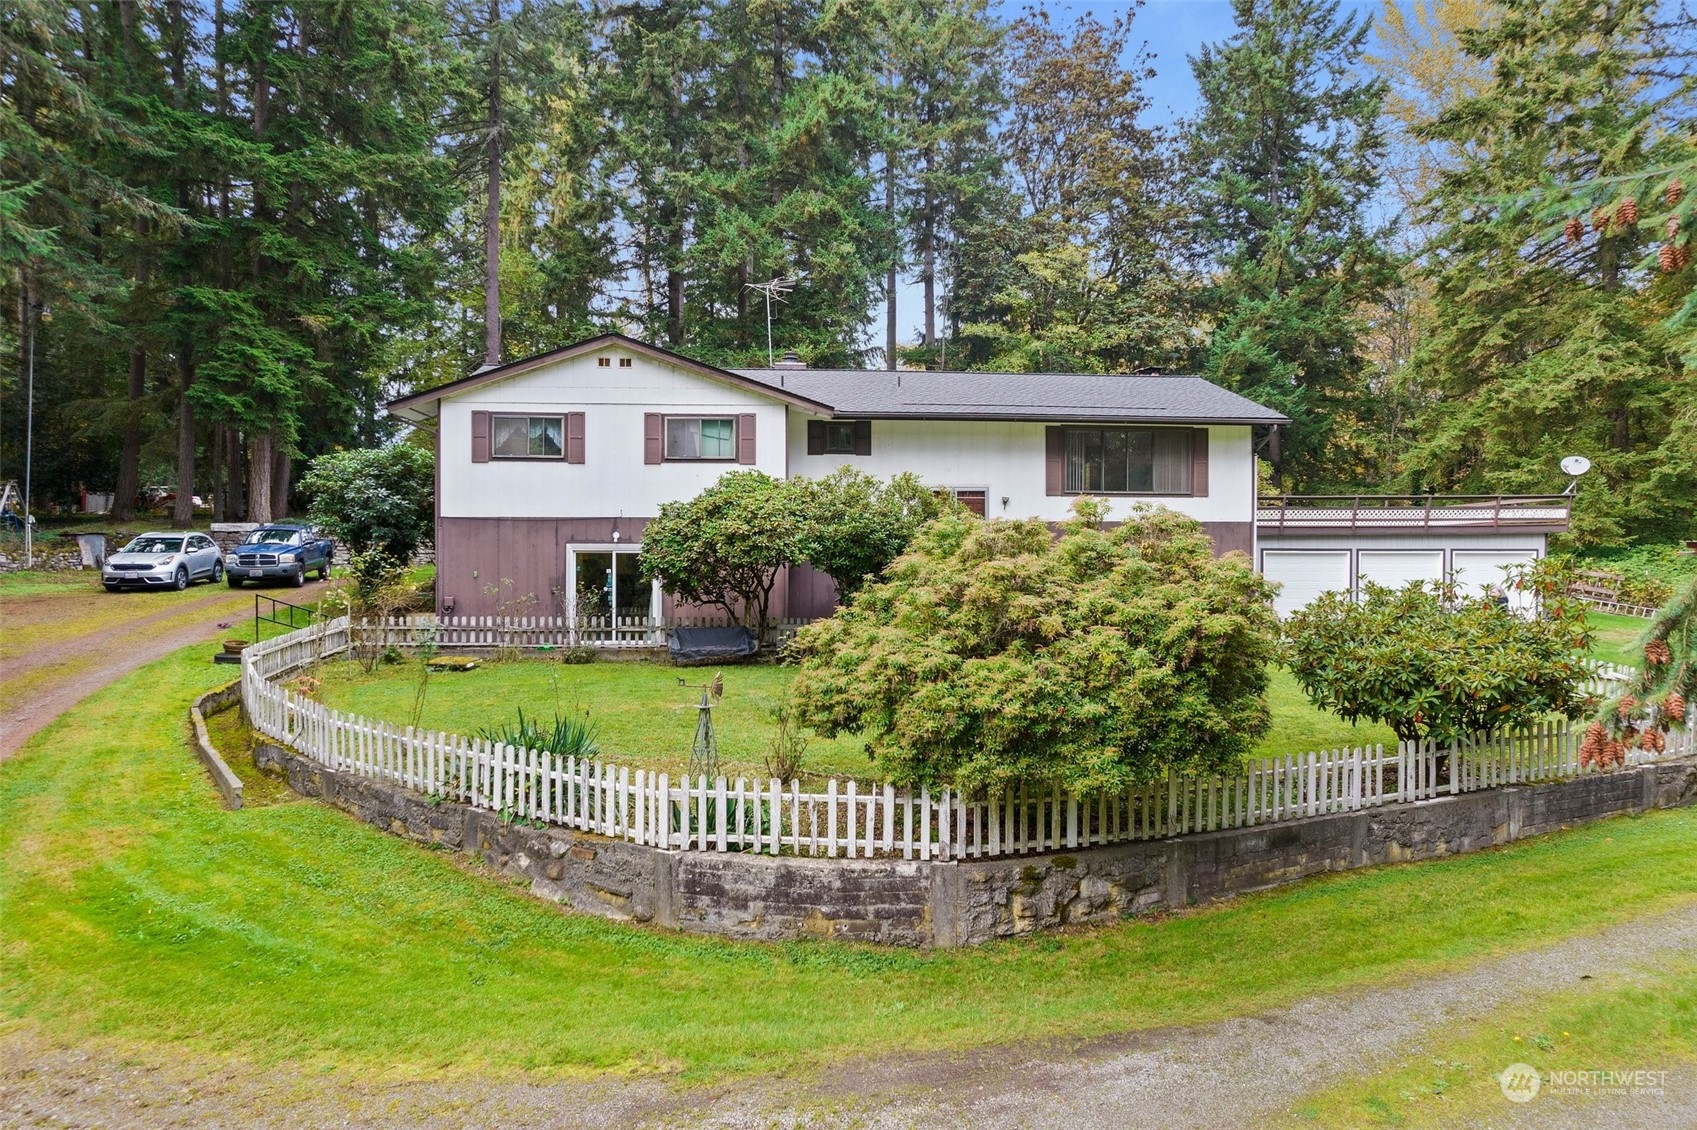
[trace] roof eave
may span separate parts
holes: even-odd
[[[403,419],[411,419],[406,413],[427,404],[431,405],[420,419],[436,415],[435,405],[444,399],[551,364],[587,354],[613,343],[663,363],[671,364],[742,389],[827,416],[835,414],[831,406],[785,389],[666,350],[615,332],[608,332],[552,351],[491,368],[485,368],[460,379],[387,402],[384,410]]]

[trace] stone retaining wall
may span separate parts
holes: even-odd
[[[1674,761],[1554,783],[1518,786],[1269,825],[1062,853],[945,863],[666,851],[559,828],[506,824],[493,814],[428,798],[349,774],[338,773],[276,745],[261,745],[254,754],[261,767],[282,771],[295,792],[324,801],[394,834],[479,855],[493,867],[529,880],[534,894],[605,917],[743,939],[830,937],[899,945],[959,946],[1069,924],[1095,924],[1272,887],[1318,873],[1465,853],[1613,815],[1687,804],[1697,798],[1697,759]]]

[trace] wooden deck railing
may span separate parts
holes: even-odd
[[[1257,522],[1263,530],[1335,529],[1348,528],[1404,528],[1411,529],[1467,527],[1498,529],[1531,526],[1566,526],[1570,516],[1572,498],[1566,495],[1358,495],[1275,496],[1258,499]]]

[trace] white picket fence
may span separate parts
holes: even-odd
[[[422,731],[339,712],[279,684],[279,677],[348,650],[351,628],[345,616],[248,647],[243,657],[242,699],[254,728],[322,765],[526,821],[540,821],[663,849],[942,860],[1020,855],[1259,825],[1579,774],[1580,727],[1557,721],[1453,744],[1403,742],[1388,753],[1381,744],[1253,760],[1238,774],[1204,777],[1169,775],[1117,795],[1083,796],[1023,786],[986,798],[829,780],[823,792],[803,791],[799,781],[689,778],[548,754],[442,732]],[[1664,754],[1629,751],[1628,764],[1691,754],[1694,741],[1689,727],[1669,733]],[[1602,690],[1633,673],[1626,668],[1595,664],[1591,685]],[[405,646],[422,625],[389,624],[394,645]]]
[[[588,646],[603,649],[666,648],[673,628],[732,626],[738,622],[725,615],[657,618],[649,616],[581,616],[574,619],[561,616],[442,616],[417,614],[386,619],[382,624],[362,627],[368,638],[384,646],[411,647],[428,642],[439,650],[474,649],[526,649]],[[802,618],[772,618],[767,624],[766,643],[782,644],[809,620]]]

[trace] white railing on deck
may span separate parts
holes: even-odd
[[[1080,796],[1022,785],[987,799],[830,780],[823,791],[803,791],[799,781],[682,778],[366,719],[337,711],[276,683],[276,677],[347,650],[352,638],[345,616],[253,645],[243,654],[243,702],[255,729],[333,770],[361,775],[519,820],[540,821],[665,849],[950,860],[1053,851],[1266,824],[1579,774],[1578,747],[1584,726],[1557,721],[1458,743],[1403,742],[1388,753],[1381,744],[1254,760],[1236,774],[1199,777],[1171,774],[1118,795]],[[1692,753],[1696,703],[1686,729],[1669,732],[1665,754],[1629,750],[1628,765]],[[423,626],[399,622],[383,626],[383,645],[407,646],[422,640]],[[1591,689],[1603,690],[1634,674],[1616,665],[1592,664]]]

